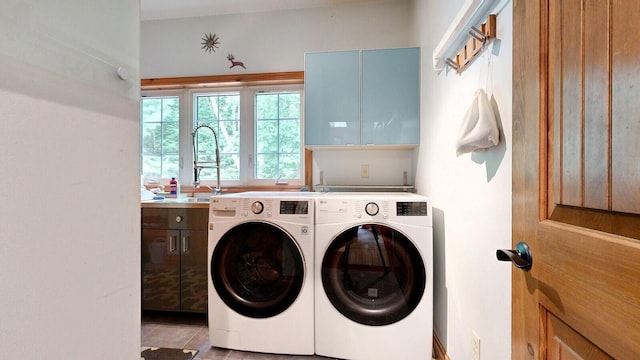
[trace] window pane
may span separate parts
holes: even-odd
[[[196,125],[206,124],[212,127],[216,133],[220,155],[221,180],[239,180],[240,120],[240,96],[237,92],[230,94],[208,94],[195,96],[197,106],[194,121]],[[216,147],[214,135],[208,128],[202,128],[198,132],[195,143],[197,155],[197,161],[203,166],[215,166],[215,151]],[[204,168],[200,174],[200,180],[216,180],[216,168]]]
[[[141,143],[142,147],[142,155],[162,155],[162,125],[159,123],[143,123],[141,133],[142,139]]]
[[[300,121],[296,119],[297,120],[280,120],[280,135],[279,139],[280,145],[280,153],[294,153],[299,154],[300,150],[301,143],[300,126]]]
[[[219,108],[220,120],[235,120],[239,119],[239,109],[240,99],[239,95],[229,95],[225,96],[219,96]]]
[[[263,179],[278,179],[278,160],[276,154],[259,154],[256,158],[256,178]]]
[[[278,151],[279,142],[278,135],[279,135],[278,128],[278,120],[258,120],[256,125],[257,127],[257,132],[259,135],[256,141],[256,150],[258,154],[263,153],[277,153]]]
[[[161,109],[162,105],[162,99],[156,98],[143,98],[141,104],[142,108],[142,112],[141,116],[142,118],[142,122],[160,122],[162,113]]]
[[[221,121],[219,123],[222,136],[219,136],[219,144],[221,152],[228,153],[239,153],[240,145],[240,121]]]
[[[175,177],[179,176],[179,107],[179,97],[175,96],[169,96],[165,97],[154,97],[142,98],[141,103],[141,170],[144,177],[155,179]]]
[[[256,164],[255,173],[256,179],[299,179],[301,162],[300,151],[301,142],[300,119],[300,92],[287,92],[285,93],[260,93],[255,96],[256,146],[255,152]]]
[[[270,95],[260,95],[256,96],[257,120],[270,119],[278,119],[278,94],[272,94]]]
[[[162,121],[165,122],[179,122],[179,101],[177,97],[174,98],[168,98],[162,99]]]
[[[147,156],[143,156],[142,163],[142,172],[146,178],[150,178],[155,179],[161,178],[161,168],[162,156],[155,156],[149,155]]]
[[[162,135],[163,143],[162,141],[164,155],[171,154],[179,154],[179,122],[167,122],[163,126],[162,131]]]
[[[198,123],[210,122],[218,120],[218,110],[217,97],[213,96],[197,96],[197,105]]]
[[[286,118],[299,119],[300,115],[300,93],[292,93],[290,94],[281,94],[279,107],[280,117],[282,119]]]
[[[287,179],[295,179],[300,177],[300,158],[299,154],[284,154],[279,156],[280,174],[281,177]]]
[[[179,177],[179,155],[166,155],[162,157],[162,178]]]
[[[221,154],[221,164],[222,162],[221,171],[221,178],[225,180],[235,180],[240,178],[240,171],[239,167],[240,161],[238,154]]]

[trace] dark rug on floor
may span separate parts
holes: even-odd
[[[197,350],[176,349],[168,348],[155,348],[143,347],[141,350],[141,359],[148,360],[192,360],[198,352]]]

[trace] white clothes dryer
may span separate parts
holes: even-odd
[[[268,353],[307,355],[314,354],[314,285],[314,201],[310,193],[275,194],[263,193],[243,193],[235,195],[212,197],[210,201],[208,243],[208,249],[210,269],[208,279],[208,313],[210,342],[212,346],[238,350]]]
[[[384,359],[431,359],[432,353],[433,291],[433,246],[431,202],[429,198],[409,193],[328,193],[316,199],[315,343],[316,354],[336,358],[369,360]]]

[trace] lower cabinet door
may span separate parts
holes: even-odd
[[[180,310],[184,312],[192,312],[207,313],[208,288],[207,265],[207,236],[208,234],[206,230],[183,230],[181,233],[181,254],[180,273],[181,277],[180,288]]]
[[[174,230],[156,230],[142,229],[142,306],[143,310],[151,310],[180,311],[180,231]]]

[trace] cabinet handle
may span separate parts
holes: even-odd
[[[182,240],[182,253],[186,254],[189,253],[190,249],[190,243],[189,245],[190,239],[190,237],[188,236],[184,236]]]
[[[169,239],[169,246],[168,253],[170,254],[174,252],[176,250],[177,246],[177,236],[170,236]]]

